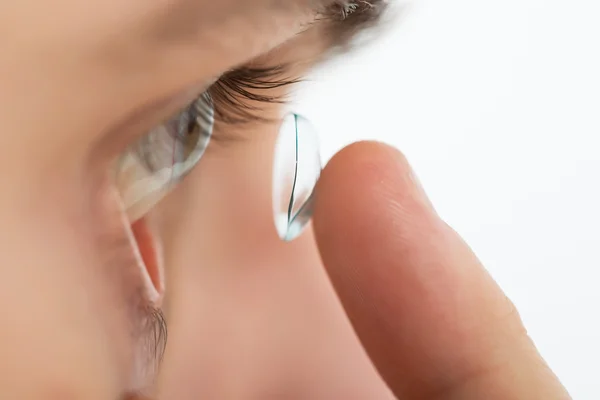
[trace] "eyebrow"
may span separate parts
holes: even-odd
[[[388,8],[389,0],[336,0],[332,1],[322,0],[314,0],[321,2],[324,8],[323,15],[329,19],[329,26],[327,30],[332,46],[343,47],[347,45],[357,34],[379,25],[385,12]]]
[[[379,25],[385,12],[388,8],[389,0],[258,0],[267,3],[271,3],[271,6],[279,4],[286,4],[282,7],[296,7],[313,9],[321,21],[325,21],[328,25],[325,30],[330,47],[347,50],[352,39],[360,33],[366,31]]]
[[[256,7],[256,2],[260,2],[261,5],[266,8],[276,9],[280,8],[287,9],[312,9],[318,14],[330,20],[334,26],[331,32],[338,37],[335,42],[343,41],[366,28],[375,26],[381,21],[381,17],[389,4],[389,0],[257,0],[254,2],[246,0],[245,3],[252,4],[252,7]],[[237,0],[225,0],[232,2]]]
[[[174,32],[195,31],[199,25],[206,27],[237,15],[260,12],[288,12],[312,10],[323,20],[327,20],[330,25],[327,31],[333,46],[344,44],[358,33],[374,26],[378,25],[384,12],[388,7],[389,0],[221,0],[217,1],[185,0],[168,0],[170,10],[165,15],[171,22],[163,21],[171,28],[166,30]]]

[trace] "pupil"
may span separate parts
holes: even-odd
[[[188,134],[192,134],[194,131],[196,125],[196,121],[194,119],[190,119],[187,126],[187,132]]]
[[[195,114],[191,108],[190,108],[187,113],[188,120],[186,126],[185,133],[185,138],[183,141],[183,155],[184,159],[188,159],[192,154],[197,147],[200,136],[200,128],[195,118]]]

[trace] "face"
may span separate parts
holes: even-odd
[[[0,56],[0,178],[4,188],[0,197],[0,269],[0,307],[4,322],[0,334],[0,397],[36,399],[118,399],[141,390],[170,398],[261,398],[265,396],[339,399],[350,375],[369,398],[383,389],[355,340],[322,271],[309,233],[290,246],[279,243],[271,217],[271,167],[276,131],[284,110],[281,101],[293,83],[330,50],[344,43],[355,30],[374,21],[380,10],[378,2],[232,0],[108,1],[89,3],[65,0],[54,4],[27,0],[0,5],[2,41]],[[169,345],[165,348],[167,323],[169,327]]]

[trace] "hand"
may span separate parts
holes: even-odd
[[[324,170],[318,186],[314,220],[314,230],[325,267],[348,316],[365,349],[381,375],[399,399],[475,399],[497,400],[520,399],[568,399],[569,395],[541,358],[523,326],[516,310],[461,238],[438,216],[421,188],[405,158],[394,149],[378,143],[359,143],[346,148],[333,158]]]

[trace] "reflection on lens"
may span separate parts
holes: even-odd
[[[300,235],[303,229],[310,220],[313,210],[313,191],[321,173],[321,162],[319,149],[318,136],[314,128],[307,119],[296,114],[291,114],[284,118],[280,129],[276,146],[273,173],[273,209],[276,229],[280,238],[285,241],[291,241]]]

